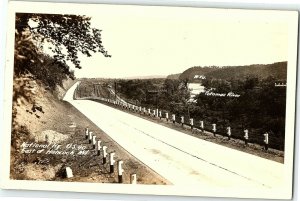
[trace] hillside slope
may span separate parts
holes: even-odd
[[[232,66],[218,67],[214,66],[210,67],[192,67],[184,71],[179,77],[181,79],[188,79],[193,82],[199,81],[198,79],[194,79],[196,75],[202,75],[207,78],[214,79],[221,79],[228,80],[235,79],[233,80],[239,79],[243,80],[249,77],[256,77],[260,79],[264,79],[271,76],[278,80],[286,80],[287,72],[287,62],[278,62],[271,64],[257,64],[241,66]]]
[[[123,183],[130,183],[130,172],[138,174],[137,183],[144,184],[168,184],[169,182],[136,159],[116,143],[104,132],[69,103],[61,100],[65,93],[65,91],[75,82],[70,80],[66,81],[63,88],[60,87],[53,93],[49,91],[40,83],[32,79],[22,80],[27,83],[35,92],[35,105],[29,104],[23,104],[15,105],[14,109],[15,113],[13,119],[15,127],[11,144],[11,161],[10,178],[20,180],[69,181],[84,182],[113,183],[117,183],[117,174],[116,170],[112,173],[108,172],[109,166],[108,162],[102,165],[102,160],[103,154],[97,156],[97,151],[89,142],[85,137],[84,129],[88,127],[99,140],[100,138],[102,146],[107,146],[107,152],[115,151],[115,160],[120,159],[124,161],[123,169],[127,171],[124,175]],[[63,148],[58,149],[61,153],[70,151],[69,145],[72,145],[72,150],[75,150],[75,155],[49,153],[54,149],[47,148],[41,153],[34,152],[30,153],[24,152],[26,150],[33,150],[24,148],[24,144],[30,144],[47,145],[51,146],[57,144]],[[70,178],[66,178],[65,171],[66,166],[72,169],[74,177]],[[73,147],[85,147],[86,155],[79,155]]]
[[[171,74],[166,77],[166,79],[179,79],[179,78],[181,74],[182,73],[179,73],[175,74]]]
[[[256,77],[260,79],[261,80],[270,77],[270,76],[276,78],[274,79],[282,80],[286,80],[287,74],[287,62],[280,62],[276,63],[263,65],[261,64],[246,66],[244,66],[224,67],[208,73],[205,75],[208,77],[218,79],[223,79],[227,80],[234,79],[245,79],[248,77]]]

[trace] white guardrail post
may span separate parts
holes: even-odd
[[[85,139],[88,139],[89,131],[88,127],[86,128],[85,129]]]
[[[204,131],[204,122],[202,121],[200,121],[200,127],[202,131],[203,133]]]
[[[104,146],[102,147],[103,151],[103,164],[106,164],[107,150],[107,146]]]
[[[216,124],[212,124],[212,130],[215,137],[216,135]]]
[[[137,184],[137,179],[136,174],[131,174],[130,177],[130,183],[133,184]]]
[[[190,122],[191,130],[193,130],[194,122],[193,118],[190,118]]]
[[[89,144],[93,143],[92,142],[92,136],[93,132],[91,130],[89,133]]]
[[[172,119],[174,125],[175,123],[175,118],[176,120],[175,114],[172,114]]]
[[[96,147],[96,136],[94,134],[92,138],[93,149],[97,148]]]
[[[70,167],[66,167],[65,171],[66,175],[66,178],[72,178],[73,176],[73,172],[71,168]]]
[[[118,161],[118,183],[123,183],[123,176],[122,176],[124,171],[122,167],[123,161],[119,160],[121,161]]]
[[[230,140],[231,134],[231,127],[229,126],[225,129],[227,129],[228,140]]]
[[[184,125],[184,116],[181,116],[181,124],[183,128]]]
[[[268,148],[269,140],[269,135],[266,131],[266,133],[262,135],[264,135],[264,141],[265,149],[267,152]]]
[[[97,155],[100,156],[101,152],[101,140],[98,140],[97,143]]]
[[[110,161],[110,173],[114,173],[114,164],[115,162],[114,157],[115,153],[113,152],[112,151],[109,155]]]
[[[245,129],[244,132],[244,137],[245,145],[249,144],[248,143],[249,135],[248,129]]]

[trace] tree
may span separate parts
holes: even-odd
[[[17,13],[16,18],[15,35],[16,39],[15,48],[15,73],[22,73],[26,72],[26,67],[30,63],[36,62],[41,51],[46,46],[52,50],[54,60],[67,64],[65,63],[70,60],[76,68],[80,69],[81,67],[78,55],[79,52],[89,57],[94,53],[98,52],[102,53],[105,57],[111,57],[104,48],[102,44],[101,30],[91,27],[90,17],[77,15],[61,15],[49,14]]]
[[[69,78],[74,79],[74,73],[67,64],[67,61],[72,62],[76,68],[80,69],[79,53],[89,57],[94,53],[101,53],[106,57],[110,57],[102,45],[101,30],[91,27],[90,17],[75,15],[34,14],[32,13],[16,13],[15,36],[14,67],[13,100],[13,111],[12,134],[13,140],[25,127],[15,120],[17,113],[17,106],[22,104],[27,106],[32,105],[32,114],[38,109],[42,111],[41,107],[37,105],[35,97],[35,91],[39,83],[43,83],[45,89],[54,90],[58,85],[62,86],[63,80]],[[46,55],[46,48],[52,50],[52,54]]]
[[[56,85],[61,85],[61,81],[69,77],[74,79],[74,72],[70,70],[67,61],[71,61],[76,68],[81,68],[78,54],[80,53],[89,57],[94,53],[99,52],[106,57],[111,57],[105,50],[102,44],[101,34],[101,30],[91,27],[90,17],[75,15],[64,15],[25,13],[17,13],[16,16],[15,35],[14,70],[14,80],[23,80],[31,77],[40,80],[52,89],[54,89]],[[22,101],[33,102],[31,88],[26,88],[25,80],[18,83],[14,83],[14,100],[18,102]],[[52,50],[52,55],[45,55],[44,48],[48,48]]]

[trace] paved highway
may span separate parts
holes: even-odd
[[[93,101],[85,100],[73,100],[73,94],[77,84],[69,89],[64,98],[64,100],[70,103],[104,131],[115,141],[130,153],[159,174],[163,176],[173,184],[178,184],[182,185],[186,184],[191,185],[195,184],[199,187],[218,187],[222,188],[227,187],[231,187],[269,189],[280,186],[283,181],[283,164],[272,161],[239,151],[222,146],[196,138],[172,129],[157,124],[127,113]]]

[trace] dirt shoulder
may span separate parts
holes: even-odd
[[[244,141],[237,139],[231,138],[229,141],[227,137],[217,134],[215,137],[211,132],[203,131],[194,128],[192,131],[189,126],[185,125],[182,128],[182,125],[176,122],[174,125],[170,120],[168,121],[163,118],[156,117],[152,115],[144,114],[140,112],[123,108],[115,105],[104,102],[101,102],[102,103],[131,114],[150,121],[161,125],[184,133],[191,136],[211,142],[224,146],[241,151],[261,157],[267,159],[275,161],[280,163],[284,163],[284,153],[285,152],[269,148],[266,152],[263,147],[257,144],[249,143],[246,146]],[[101,101],[96,100],[95,101],[99,102]]]

